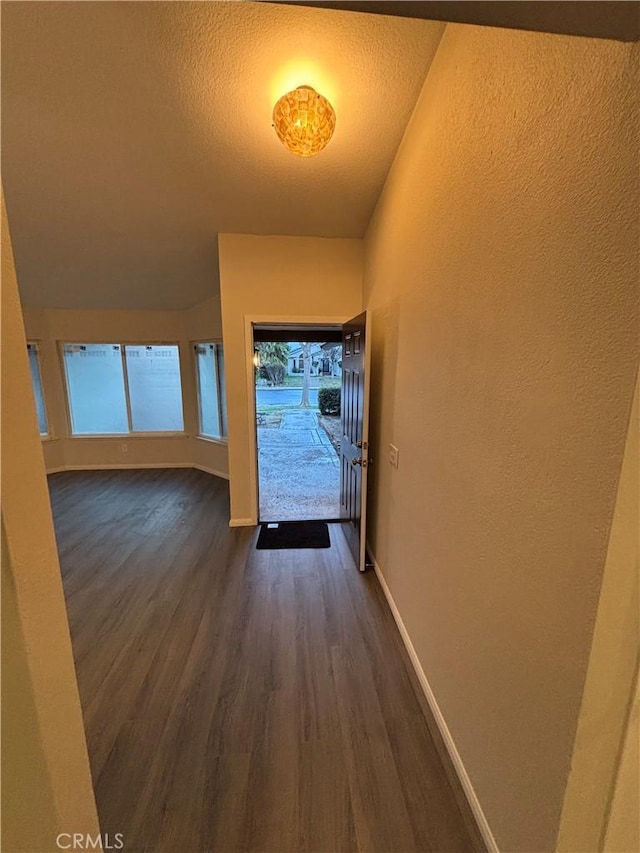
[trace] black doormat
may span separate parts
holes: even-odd
[[[327,524],[323,522],[311,521],[291,521],[293,522],[266,523],[262,524],[256,547],[261,550],[329,548],[331,543]]]

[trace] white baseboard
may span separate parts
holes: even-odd
[[[247,527],[252,526],[252,527],[257,525],[257,519],[247,518],[231,518],[229,522],[229,527]]]
[[[114,470],[157,469],[167,468],[172,469],[178,469],[193,468],[229,481],[229,476],[227,473],[189,462],[182,463],[144,463],[130,464],[124,463],[106,464],[76,465],[68,465],[46,469],[46,473],[50,474],[67,471]]]
[[[157,469],[166,468],[190,468],[194,466],[190,463],[139,463],[135,464],[121,463],[113,464],[70,465],[59,468],[46,470],[48,474],[60,471],[109,470]]]
[[[489,853],[500,853],[496,842],[471,781],[437,701],[394,600],[380,567],[370,547],[366,547],[373,560],[375,572],[392,613],[418,679],[426,698],[468,802]]]
[[[193,464],[191,467],[204,472],[221,478],[229,481],[229,474],[209,467],[197,464]]]

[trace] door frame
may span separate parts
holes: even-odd
[[[259,513],[257,422],[254,375],[254,343],[253,326],[259,325],[306,326],[312,327],[321,326],[333,326],[340,327],[351,318],[347,315],[343,314],[331,316],[299,315],[252,315],[244,315],[245,336],[245,365],[246,379],[245,392],[247,396],[248,430],[249,440],[247,450],[250,462],[248,469],[250,473],[249,488],[254,514],[252,521],[254,525],[258,523]]]

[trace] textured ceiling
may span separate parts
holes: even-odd
[[[238,2],[6,2],[2,4],[2,137],[3,179],[23,302],[48,307],[121,308],[183,308],[197,303],[217,291],[216,232],[362,237],[445,26],[440,23],[327,10]],[[302,160],[286,151],[271,128],[272,105],[283,92],[309,82],[331,100],[338,116],[334,140],[316,157]]]

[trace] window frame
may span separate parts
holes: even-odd
[[[136,439],[187,437],[183,369],[182,349],[180,341],[138,340],[86,339],[80,342],[76,340],[57,340],[58,355],[63,379],[67,433],[69,438],[75,440],[89,440],[118,439],[125,441]],[[65,364],[64,351],[65,346],[85,346],[88,345],[119,345],[122,363],[125,400],[127,414],[128,432],[118,433],[74,433],[71,411],[68,378]],[[182,431],[133,431],[132,426],[131,403],[130,401],[128,374],[126,360],[126,346],[176,346],[178,351],[178,359],[183,427]]]
[[[196,398],[197,438],[203,441],[228,446],[228,422],[227,425],[227,434],[217,437],[208,435],[202,432],[201,417],[201,412],[200,379],[198,367],[197,347],[203,345],[214,345],[222,347],[224,353],[224,343],[222,338],[208,338],[195,340],[191,341],[191,355],[193,362],[193,371],[195,384]],[[218,400],[218,419],[222,433],[222,425],[223,421],[222,416],[222,396],[219,377],[219,362],[216,354],[215,366],[216,368],[216,388]],[[224,408],[226,412],[226,399]],[[225,389],[226,387],[226,376],[225,378]]]
[[[49,441],[53,439],[47,402],[44,386],[41,353],[41,340],[33,338],[28,338],[26,342],[27,344],[27,353],[29,356],[29,347],[32,346],[35,348],[36,358],[40,383],[40,389],[47,429],[45,433],[39,432],[39,423],[38,430],[40,439],[44,441]],[[36,416],[37,414],[37,406],[36,408]],[[34,395],[35,398],[35,390]]]

